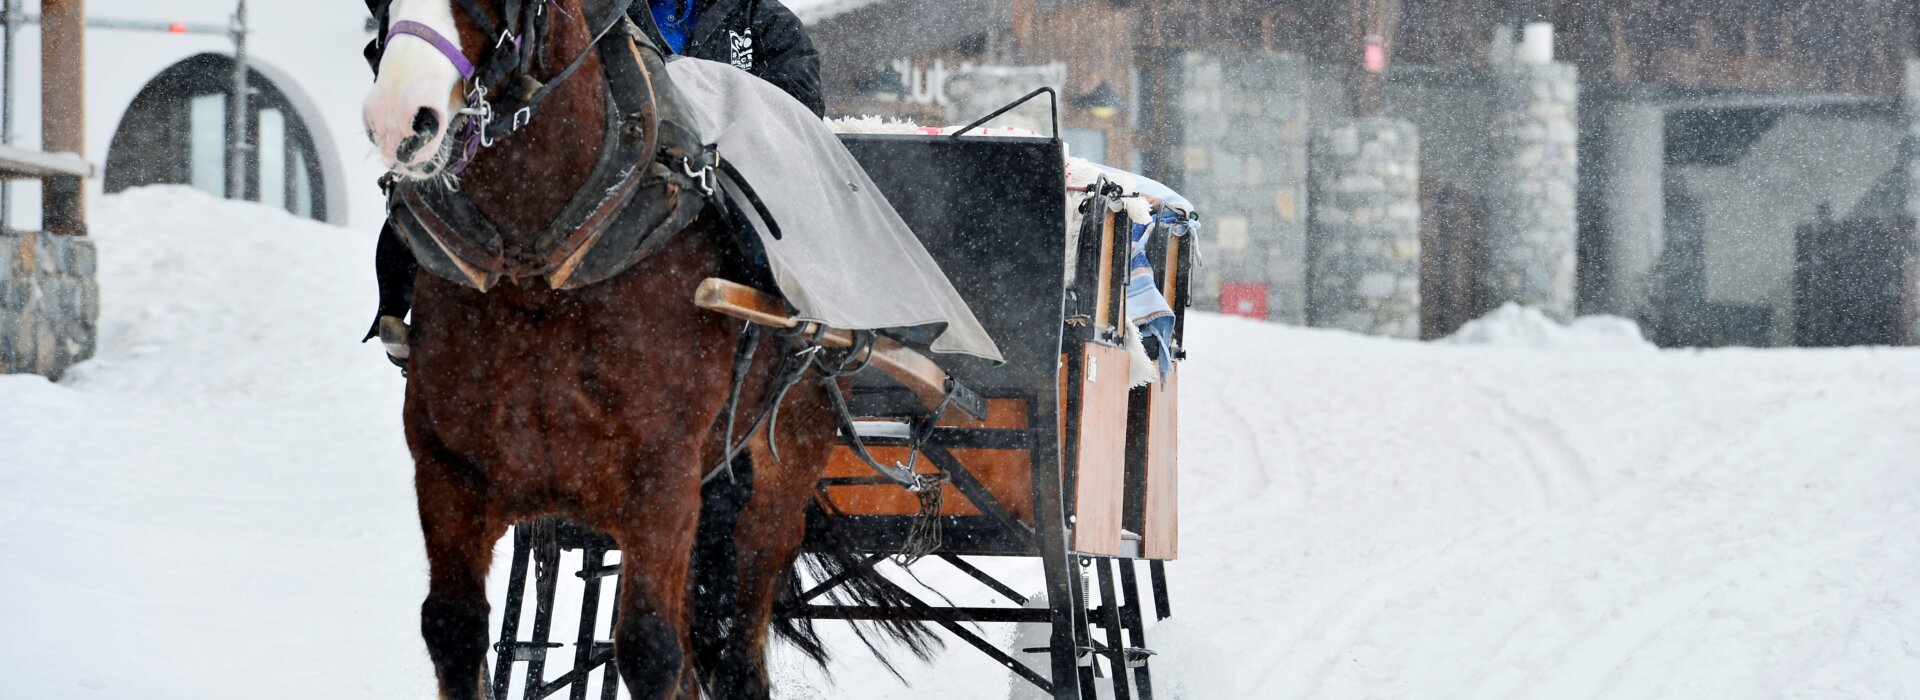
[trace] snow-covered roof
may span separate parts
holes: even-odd
[[[785,0],[784,4],[806,23],[810,24],[828,19],[834,16],[873,5],[889,2],[891,0]]]

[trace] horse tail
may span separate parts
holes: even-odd
[[[803,581],[821,582],[839,580],[837,585],[817,597],[831,604],[864,607],[878,611],[877,620],[851,621],[855,634],[888,671],[901,678],[886,650],[875,642],[880,639],[906,649],[921,661],[928,661],[945,645],[927,622],[914,619],[918,601],[889,581],[831,525],[822,523],[823,518],[809,517],[812,549],[798,558],[777,603],[773,632],[824,668],[830,655],[809,618],[792,614],[810,602],[804,598],[807,591]]]

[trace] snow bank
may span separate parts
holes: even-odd
[[[1601,315],[1579,317],[1564,326],[1537,309],[1510,302],[1480,318],[1469,322],[1443,341],[1451,344],[1489,346],[1565,351],[1572,350],[1651,350],[1657,347],[1646,340],[1635,322],[1622,317]]]
[[[1182,559],[1169,566],[1175,617],[1149,629],[1160,698],[1577,697],[1920,697],[1920,544],[1920,352],[1905,350],[1638,352],[1516,352],[1392,342],[1196,313],[1183,383]],[[399,416],[402,381],[374,347],[357,344],[373,302],[370,232],[345,231],[175,188],[106,197],[94,208],[103,282],[101,355],[58,386],[33,377],[0,377],[0,618],[7,698],[428,698],[433,681],[416,627],[426,576]],[[1011,688],[1005,670],[956,642],[932,665],[902,659],[903,686],[842,633],[831,678],[777,652],[778,698],[1004,698]],[[914,572],[963,604],[1003,602],[936,560]],[[1024,561],[978,560],[1022,590],[1040,589],[1039,571]],[[986,638],[1014,647],[1010,626],[981,625]]]

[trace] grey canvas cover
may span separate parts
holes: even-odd
[[[779,227],[781,237],[776,240],[740,193],[728,188],[739,210],[755,221],[781,292],[802,317],[835,327],[866,330],[924,328],[936,333],[929,349],[1001,361],[1000,351],[931,256],[836,136],[809,109],[778,88],[727,64],[678,56],[667,63],[669,75],[703,140],[718,146],[719,152],[748,182]]]

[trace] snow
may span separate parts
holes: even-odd
[[[872,5],[881,4],[889,0],[784,0],[784,4],[805,22],[810,24],[826,20],[836,16]]]
[[[1501,311],[1476,343],[1414,344],[1195,313],[1183,383],[1182,559],[1169,566],[1175,617],[1148,630],[1162,698],[1522,697],[1902,698],[1920,696],[1920,459],[1920,351],[1908,349],[1655,351],[1619,341],[1622,333],[1545,329],[1519,312]],[[401,379],[372,345],[356,345],[372,307],[371,234],[314,224],[256,205],[220,202],[183,188],[156,188],[96,199],[93,221],[101,256],[102,336],[99,356],[58,385],[27,375],[0,378],[0,645],[10,698],[432,697],[431,672],[416,633],[425,572],[399,418]],[[1008,673],[957,643],[932,666],[902,659],[905,687],[841,634],[831,679],[777,654],[781,698],[1006,698]],[[965,603],[992,600],[939,561],[914,567],[927,582]],[[1039,573],[1024,562],[984,560],[1024,590],[1039,590]],[[987,638],[1013,647],[1013,629],[987,625]],[[1569,351],[1615,344],[1634,351]]]
[[[1558,323],[1539,310],[1510,302],[1484,316],[1468,322],[1445,340],[1453,344],[1520,347],[1548,350],[1652,350],[1657,347],[1645,339],[1636,323],[1629,319],[1613,316],[1597,315],[1580,317],[1565,325]]]

